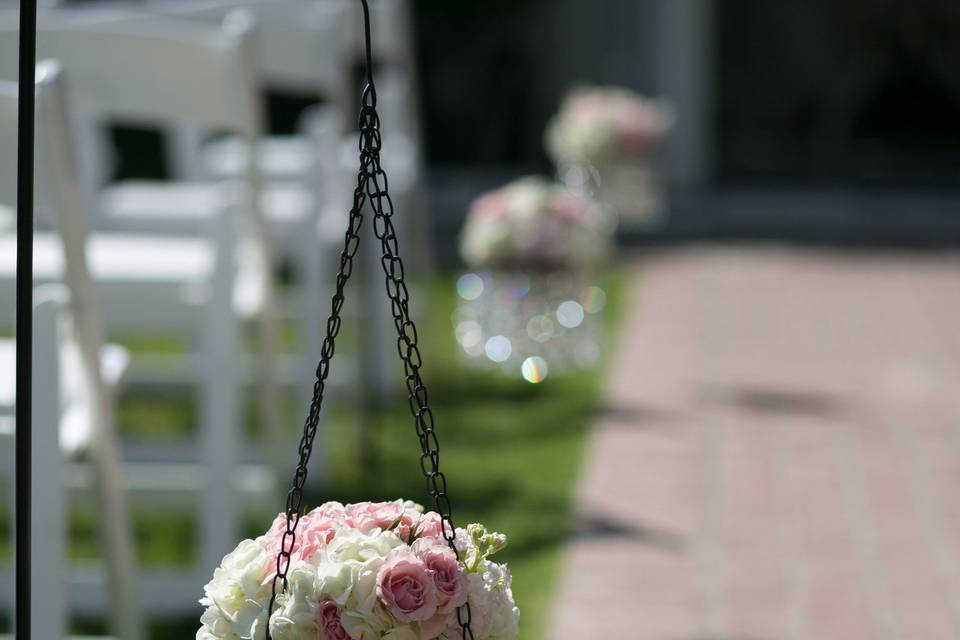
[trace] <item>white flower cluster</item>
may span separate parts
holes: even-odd
[[[607,218],[594,202],[570,192],[561,186],[536,177],[527,177],[515,181],[476,200],[471,206],[460,239],[461,254],[465,262],[474,268],[491,268],[508,266],[531,266],[551,268],[592,265],[607,256],[612,229]]]
[[[301,517],[292,551],[287,590],[278,597],[268,626],[273,640],[460,640],[457,609],[470,602],[473,637],[477,640],[514,640],[518,632],[519,612],[513,599],[509,569],[488,559],[507,544],[504,535],[489,532],[480,524],[456,530],[456,554],[444,540],[439,516],[407,501],[345,505],[329,502]],[[205,606],[196,640],[265,640],[268,622],[267,614],[276,559],[287,523],[282,513],[268,532],[256,540],[245,540],[226,556],[205,589],[201,604]]]

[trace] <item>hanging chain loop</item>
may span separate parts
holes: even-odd
[[[460,561],[460,554],[455,545],[455,530],[446,477],[440,469],[440,449],[434,426],[434,416],[428,404],[428,393],[421,375],[422,359],[418,344],[418,332],[409,310],[409,293],[393,220],[394,207],[388,191],[388,179],[380,163],[381,138],[376,89],[373,81],[369,7],[366,0],[361,0],[363,8],[366,61],[366,85],[362,93],[359,121],[360,166],[333,295],[308,413],[299,445],[299,458],[285,505],[285,529],[276,561],[268,612],[267,639],[270,640],[269,623],[277,598],[288,586],[288,574],[296,539],[296,530],[301,514],[308,467],[319,422],[319,416],[336,340],[340,330],[345,287],[353,271],[355,258],[359,248],[364,206],[368,203],[374,214],[374,232],[381,245],[381,263],[396,332],[398,353],[403,363],[409,405],[421,449],[420,463],[433,509],[440,516],[442,536]],[[456,610],[461,640],[474,640],[469,602]]]

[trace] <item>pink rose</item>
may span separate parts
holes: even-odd
[[[419,538],[438,538],[442,537],[443,531],[441,519],[438,513],[430,511],[423,514],[417,514],[419,517],[414,526],[414,530]]]
[[[321,602],[317,612],[317,621],[321,631],[321,640],[351,640],[349,635],[345,630],[341,622],[341,609],[333,600],[325,600]]]
[[[332,501],[325,503],[314,509],[307,514],[312,518],[321,518],[338,522],[343,521],[346,516],[346,511],[344,506],[338,502]]]
[[[309,559],[320,549],[325,547],[334,537],[340,524],[335,521],[328,519],[310,517],[299,524],[296,543],[300,546],[296,556],[301,559]]]
[[[402,623],[429,620],[434,616],[437,610],[437,591],[432,573],[423,562],[407,547],[401,547],[389,552],[377,575],[377,595],[392,614]]]
[[[301,516],[296,528],[294,544],[291,553],[292,560],[308,559],[319,549],[325,546],[334,536],[337,530],[342,524],[345,514],[343,506],[335,502],[329,502]],[[277,517],[265,535],[260,537],[258,541],[264,549],[274,556],[280,552],[284,534],[286,530],[286,515],[282,512]],[[270,559],[271,567],[274,560]]]
[[[505,216],[507,206],[506,201],[502,193],[496,192],[482,196],[473,202],[471,214],[479,217],[486,216],[497,218]]]
[[[387,530],[394,526],[404,514],[404,506],[398,502],[384,502],[378,503],[362,502],[354,504],[347,505],[345,509],[347,526],[367,533],[376,528]]]
[[[345,519],[345,510],[342,504],[335,502],[328,502],[310,511],[304,516],[298,527],[298,536],[301,540],[302,547],[299,552],[299,556],[304,559],[308,559],[319,549],[326,546],[333,538]]]
[[[392,530],[405,542],[410,543],[411,533],[415,531],[420,536],[421,520],[428,531],[432,531],[435,526],[431,519],[424,520],[424,515],[413,508],[409,508],[399,501],[377,503],[365,502],[348,505],[345,509],[345,522],[347,526],[368,533],[374,529]]]
[[[256,540],[262,548],[274,556],[281,551],[284,533],[286,532],[287,522],[285,513],[280,513],[276,518],[267,532]],[[300,532],[308,520],[308,516],[301,516],[300,520],[297,526],[297,533],[291,553],[292,559],[299,559],[299,554],[302,544]],[[275,560],[268,561],[272,564]]]
[[[563,219],[573,221],[577,221],[584,217],[589,208],[589,204],[581,198],[575,196],[563,194],[555,197],[552,203],[552,209],[557,216]]]
[[[437,538],[442,536],[442,525],[439,514],[432,512],[422,513],[414,509],[405,508],[396,520],[392,521],[393,530],[406,544],[411,544],[414,538],[428,537]]]
[[[421,517],[419,512],[412,510],[404,510],[395,526],[394,531],[403,541],[409,544],[412,533],[414,532],[417,524]]]
[[[435,538],[421,538],[415,542],[411,549],[432,574],[437,592],[437,614],[447,614],[463,604],[467,600],[466,581],[466,572],[453,551],[446,543]]]

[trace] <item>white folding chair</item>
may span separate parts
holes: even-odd
[[[92,345],[101,343],[102,323],[114,330],[143,328],[159,321],[164,328],[180,327],[196,337],[201,350],[195,373],[200,390],[202,471],[208,477],[199,510],[202,527],[200,545],[204,571],[217,563],[239,535],[240,510],[233,479],[239,465],[239,403],[236,379],[238,338],[234,308],[239,283],[233,227],[234,213],[225,208],[212,223],[209,238],[169,237],[129,234],[87,233],[85,205],[79,184],[76,157],[72,152],[66,102],[58,63],[42,63],[38,108],[39,210],[50,210],[56,217],[58,233],[36,233],[34,247],[34,269],[36,282],[67,282],[83,363],[95,358]],[[16,129],[16,85],[0,82],[0,149],[10,149]],[[11,282],[15,271],[16,251],[12,233],[0,234],[0,281]],[[13,202],[15,195],[13,154],[0,154],[0,202]],[[101,411],[97,423],[100,430],[112,427],[112,414],[105,405],[98,405]],[[12,305],[12,286],[0,286],[0,306]],[[92,441],[96,447],[111,446],[103,437]],[[103,321],[98,317],[100,308],[105,310]]]
[[[65,286],[46,285],[35,289],[33,316],[33,435],[32,439],[33,535],[31,558],[34,600],[45,602],[44,608],[34,611],[32,627],[37,637],[64,638],[68,608],[63,577],[68,560],[66,549],[68,501],[65,496],[64,460],[90,447],[97,430],[93,422],[97,413],[91,392],[95,386],[87,379],[71,316],[65,307],[68,296]],[[13,450],[15,394],[14,366],[15,340],[0,340],[0,447],[5,453]],[[100,375],[104,385],[112,391],[121,381],[129,356],[124,349],[115,345],[105,345],[100,352]],[[125,576],[125,583],[133,584],[134,575]],[[13,469],[3,469],[5,476],[12,475]]]
[[[252,143],[262,138],[262,118],[253,69],[255,57],[254,22],[247,11],[230,12],[219,25],[205,25],[192,21],[116,15],[109,20],[41,25],[38,48],[42,55],[69,61],[67,78],[71,97],[79,112],[103,121],[122,120],[172,127],[187,125],[202,130],[235,132]],[[259,334],[260,418],[275,467],[281,466],[280,409],[281,395],[278,388],[279,338],[271,231],[275,227],[264,219],[265,203],[269,198],[256,163],[249,162],[241,184],[171,184],[131,183],[103,190],[97,209],[101,228],[193,234],[212,223],[225,207],[242,211],[239,254],[249,277],[238,301],[247,301],[238,310],[255,319]],[[298,230],[313,223],[313,208],[309,196],[292,200],[293,211],[282,211],[276,224]]]
[[[89,34],[95,31],[97,39],[106,38],[119,58],[137,60],[134,49],[171,31],[178,34],[176,46],[198,60],[213,57],[211,63],[196,63],[188,76],[201,72],[204,65],[217,74],[219,84],[203,92],[188,92],[169,107],[165,123],[178,128],[239,131],[242,145],[262,139],[257,74],[259,54],[257,47],[260,26],[246,30],[233,47],[222,45],[210,52],[218,39],[194,37],[185,45],[183,32],[214,34],[238,22],[238,11],[230,11],[219,25],[168,17],[144,16],[99,24],[94,28],[70,28],[64,42],[72,42],[70,49],[73,67],[85,56]],[[243,178],[253,192],[253,201],[259,204],[262,241],[278,243],[302,279],[300,325],[304,356],[290,363],[306,398],[311,394],[314,360],[319,351],[323,314],[329,302],[322,261],[327,253],[324,237],[317,234],[317,211],[331,202],[322,188],[329,173],[327,164],[311,166],[311,174],[296,184],[264,181],[259,167],[246,155],[234,168],[243,167],[237,178]],[[100,202],[112,225],[122,228],[145,228],[145,224],[172,223],[189,225],[191,221],[203,220],[220,190],[210,188],[208,183],[163,183],[138,181],[117,184],[103,190]],[[152,64],[159,73],[138,79],[128,78],[131,92],[136,90],[134,83],[149,82],[156,92],[160,86],[174,94],[185,78],[177,61]],[[246,108],[219,102],[213,114],[197,117],[208,107],[188,108],[187,103],[202,100],[229,84],[232,94],[246,96]],[[332,124],[306,144],[319,158],[333,157],[324,150],[338,133]],[[313,73],[313,80],[342,95],[343,79],[330,70]],[[295,58],[288,48],[281,53],[268,55],[265,65],[276,73]],[[282,41],[284,32],[293,30],[296,16],[290,16],[288,22],[270,21],[274,43]],[[292,82],[308,73],[304,63],[287,71],[286,82]],[[152,99],[140,115],[140,120],[167,108]],[[99,108],[110,115],[136,115],[133,106],[122,110]],[[114,74],[114,70],[101,64],[90,68],[89,74]],[[281,459],[280,439],[273,437],[275,462]],[[317,5],[313,22],[325,20]],[[291,42],[304,44],[310,40],[302,35]],[[312,47],[319,57],[327,45]],[[264,313],[275,311],[273,302],[262,309]],[[310,13],[299,13],[307,25]],[[61,52],[67,55],[67,44],[60,43]],[[276,416],[271,416],[266,425],[272,424],[276,424]],[[130,57],[118,53],[131,48]],[[304,28],[301,33],[314,33]]]
[[[259,85],[264,88],[285,90],[318,98],[345,114],[353,112],[355,99],[352,92],[353,35],[352,6],[326,0],[190,0],[154,1],[143,5],[145,11],[161,15],[220,23],[227,14],[239,8],[251,12],[257,22],[255,71]]]
[[[37,426],[42,434],[40,443],[50,445],[43,449],[52,463],[60,459],[60,442],[89,452],[97,482],[100,516],[107,525],[101,528],[101,541],[105,556],[110,593],[117,607],[111,614],[113,630],[122,637],[141,638],[144,630],[140,616],[135,579],[136,574],[131,529],[118,472],[118,448],[115,430],[112,386],[127,363],[123,355],[104,351],[102,329],[94,288],[87,269],[87,257],[84,245],[84,220],[63,208],[80,194],[70,180],[72,164],[59,67],[54,63],[43,63],[37,68],[37,120],[42,152],[39,156],[50,186],[59,216],[57,220],[63,239],[63,275],[69,291],[70,329],[62,335],[51,329],[49,315],[40,315],[41,331],[54,334],[52,342],[37,346],[41,364],[49,378],[34,377],[38,402],[48,384],[65,395],[64,411],[41,411]],[[8,136],[17,129],[16,86],[0,86],[0,129]],[[9,181],[17,172],[10,159],[13,154],[4,154],[6,166],[0,168],[0,192],[7,194],[15,191]],[[62,398],[52,402],[47,398],[43,401],[60,408]],[[0,250],[1,255],[17,253]],[[80,239],[79,245],[69,240]],[[42,304],[40,310],[50,310]]]
[[[217,19],[233,7],[241,6],[257,12],[257,73],[260,86],[323,95],[329,99],[323,107],[310,109],[301,120],[301,135],[265,137],[258,150],[258,163],[269,185],[282,181],[306,182],[318,208],[320,236],[279,238],[281,251],[297,265],[303,276],[305,313],[304,318],[305,353],[317,353],[320,337],[317,330],[327,303],[323,278],[319,278],[317,245],[334,248],[340,243],[357,168],[355,136],[344,137],[342,152],[335,143],[354,125],[356,109],[355,70],[363,52],[362,14],[356,1],[322,0],[209,0],[205,2],[155,1],[147,4],[160,12],[198,19]],[[376,78],[385,143],[383,162],[389,172],[395,200],[406,232],[401,234],[409,248],[411,273],[424,273],[430,262],[428,222],[422,189],[414,57],[408,4],[394,0],[372,1],[376,55],[383,65]],[[372,278],[365,297],[371,340],[363,343],[361,374],[367,382],[372,375],[375,388],[385,391],[389,377],[380,355],[392,329],[387,306],[383,303],[377,277]],[[183,160],[184,166],[200,166],[205,175],[222,178],[240,175],[250,153],[247,145],[239,138],[225,138],[203,144],[200,159]],[[304,363],[305,397],[310,398],[312,361]],[[328,276],[336,270],[332,259],[319,269]],[[283,197],[285,191],[278,189],[275,197]],[[380,268],[374,255],[372,268]]]
[[[145,5],[161,14],[205,20],[218,20],[239,5],[255,13],[257,21],[256,72],[259,86],[324,96],[342,124],[352,127],[356,118],[355,68],[363,53],[362,15],[356,2],[349,0],[247,0],[167,1],[155,0]],[[415,86],[416,78],[411,22],[407,3],[400,0],[375,0],[371,3],[376,39],[374,49],[383,69],[377,75],[384,135],[390,140],[384,149],[386,165],[392,164],[393,186],[400,199],[419,188],[420,172],[418,152],[420,139]],[[278,180],[304,180],[321,188],[312,190],[319,207],[325,206],[327,184],[315,178],[330,168],[322,165],[335,161],[334,156],[324,155],[310,136],[309,118],[303,118],[302,135],[265,137],[258,151],[259,167],[270,184]],[[248,158],[248,148],[242,139],[224,138],[203,145],[199,160],[187,159],[180,163],[186,166],[199,166],[204,175],[223,178],[241,175]],[[422,204],[413,196],[410,206]]]

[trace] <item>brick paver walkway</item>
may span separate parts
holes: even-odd
[[[607,387],[607,408],[596,426],[579,493],[580,533],[571,543],[548,640],[584,639],[729,640],[935,640],[960,638],[960,256],[947,254],[868,253],[737,247],[700,247],[662,253],[638,262],[630,289],[631,298]]]

